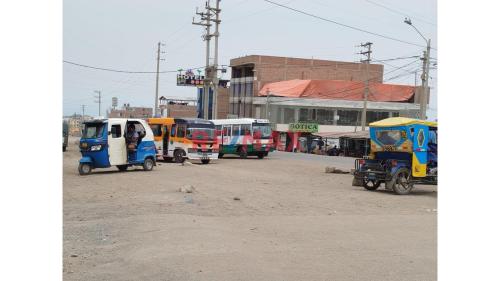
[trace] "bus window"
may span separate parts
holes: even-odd
[[[241,135],[247,136],[251,135],[251,125],[249,124],[242,124],[241,127]]]
[[[223,135],[226,136],[231,136],[231,127],[227,125],[226,125],[224,126],[223,127]]]
[[[182,126],[178,126],[177,131],[177,137],[180,138],[184,138],[185,136],[186,131],[186,127],[181,125]]]
[[[177,127],[176,124],[173,124],[171,128],[171,133],[170,131],[171,137],[175,137],[176,127]]]
[[[232,136],[239,136],[240,134],[240,126],[238,125],[232,125]]]
[[[162,134],[162,129],[161,131],[162,126],[159,124],[154,124],[150,125],[150,126],[153,132],[154,136],[161,136]]]
[[[222,135],[222,125],[217,125],[215,126],[216,130],[216,134],[217,136]]]
[[[253,137],[256,139],[267,139],[271,138],[272,132],[270,124],[254,123],[253,126]]]

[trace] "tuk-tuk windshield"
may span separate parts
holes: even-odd
[[[379,130],[377,131],[376,132],[376,137],[378,141],[384,145],[394,145],[400,141],[402,137],[401,135],[401,131],[399,130]]]
[[[86,123],[84,129],[83,133],[82,138],[98,138],[103,136],[103,133],[105,124],[103,123]]]
[[[187,133],[186,135],[187,139],[207,140],[213,140],[215,137],[215,129],[207,128],[189,128],[187,129]]]

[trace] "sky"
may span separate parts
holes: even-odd
[[[157,45],[160,40],[164,44],[160,71],[172,71],[205,66],[205,43],[202,39],[203,27],[191,24],[197,8],[203,9],[205,0],[162,1],[158,0],[63,0],[63,57],[65,61],[102,68],[131,71],[155,71]],[[381,60],[412,56],[421,56],[425,48],[384,38],[311,17],[273,5],[263,0],[222,0],[219,5],[222,10],[219,43],[219,65],[229,65],[230,59],[247,55],[270,55],[345,61],[360,61],[360,43],[372,42],[372,60]],[[424,46],[426,42],[413,28],[402,21],[408,16],[416,28],[427,38],[431,39],[431,67],[429,85],[432,89],[428,113],[429,119],[437,119],[437,66],[432,65],[437,62],[437,5],[435,0],[421,0],[417,1],[401,0],[272,0],[275,2],[349,26]],[[63,115],[81,114],[83,104],[86,114],[98,116],[98,108],[94,91],[99,90],[102,96],[101,116],[111,107],[112,97],[117,97],[119,106],[128,103],[132,106],[154,107],[156,75],[151,73],[143,74],[119,73],[90,69],[61,62],[63,69]],[[417,58],[385,61],[384,69],[386,73],[398,67],[409,64],[408,66],[384,75],[385,79],[397,77],[387,83],[415,85],[415,70],[422,68],[422,62]],[[176,86],[176,73],[160,73],[159,96],[190,98],[196,98],[196,88]],[[229,71],[220,78],[229,80]],[[417,85],[421,84],[420,73],[417,78]]]

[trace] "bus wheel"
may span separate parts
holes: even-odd
[[[117,167],[119,170],[120,171],[126,171],[128,167],[128,165],[117,165]]]
[[[381,183],[381,181],[379,180],[371,180],[363,179],[363,187],[368,190],[372,191],[377,190]]]
[[[208,164],[210,161],[210,159],[203,159],[201,160],[202,164]]]
[[[265,154],[261,152],[260,152],[257,154],[258,158],[259,159],[263,159],[265,156]]]
[[[401,195],[406,195],[410,193],[414,186],[411,182],[411,178],[409,169],[405,168],[400,168],[393,177],[389,183],[389,187],[391,187],[396,194]]]
[[[239,148],[239,152],[238,150],[239,157],[243,159],[247,158],[248,155],[246,147],[242,146],[240,147]]]
[[[91,170],[91,168],[90,164],[86,163],[80,163],[78,169],[80,175],[86,175],[90,174]]]
[[[174,151],[174,158],[176,163],[183,163],[185,160],[184,156],[184,152],[181,150],[179,149]]]
[[[146,158],[148,159],[145,159],[143,165],[143,169],[146,171],[150,171],[152,170],[154,165],[154,161],[150,158]]]

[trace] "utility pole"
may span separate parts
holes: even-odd
[[[163,45],[165,45],[160,42],[158,42],[157,53],[157,59],[156,78],[155,97],[154,109],[153,114],[154,117],[157,117],[158,111],[158,101],[159,81],[159,72],[160,60],[165,60],[161,58],[161,53],[165,53],[163,52],[161,52],[161,46]]]
[[[81,124],[83,125],[85,113],[85,105],[81,105],[82,107],[82,113]]]
[[[217,120],[217,114],[218,106],[217,99],[219,82],[218,75],[218,47],[219,29],[219,25],[221,21],[219,16],[221,9],[219,8],[220,0],[216,0],[216,5],[215,9],[210,8],[215,14],[215,31],[213,35],[215,37],[214,44],[214,61],[212,74],[213,94],[213,100],[212,105],[213,111],[212,118]]]
[[[423,65],[423,72],[421,77],[422,81],[422,88],[420,100],[420,119],[425,120],[427,119],[426,115],[427,107],[427,97],[429,90],[428,83],[430,59],[430,39],[428,39],[427,42],[427,47],[425,52],[424,50]]]
[[[211,18],[211,14],[209,9],[210,5],[208,0],[205,5],[206,12],[198,12],[198,7],[196,10],[196,14],[200,16],[200,22],[194,22],[194,16],[192,24],[197,25],[204,26],[206,32],[203,37],[203,40],[206,41],[206,59],[205,72],[203,92],[203,116],[205,120],[209,118],[208,112],[210,84],[211,80],[209,77],[211,77],[209,66],[210,44],[210,36],[211,38],[210,30],[211,22],[210,24]]]
[[[371,59],[371,47],[373,43],[369,42],[362,44],[359,46],[368,49],[365,51],[361,51],[359,54],[365,55],[368,58],[360,61],[365,64],[366,68],[365,79],[365,84],[363,108],[361,119],[362,132],[363,131],[365,131],[366,123],[367,107],[367,103],[369,91],[369,66]]]
[[[420,119],[426,120],[427,100],[427,95],[429,91],[428,84],[429,71],[430,57],[431,41],[430,39],[426,39],[424,35],[414,26],[409,18],[405,18],[404,23],[405,23],[413,27],[418,34],[426,41],[426,50],[424,51],[423,64],[422,83],[420,101]]]
[[[270,118],[269,103],[269,96],[270,92],[268,87],[266,90],[266,119],[270,120],[268,119],[270,119],[269,116]]]
[[[219,17],[221,10],[219,7],[220,0],[216,0],[216,7],[210,7],[210,0],[205,3],[205,12],[198,12],[198,8],[195,13],[200,16],[200,22],[195,22],[193,17],[192,25],[197,25],[204,26],[206,32],[203,36],[203,40],[206,41],[206,56],[205,75],[203,93],[203,115],[205,119],[209,119],[210,114],[213,119],[217,118],[217,103],[218,81],[218,44],[220,17]],[[215,37],[214,48],[214,61],[212,67],[210,64],[210,43],[211,37]],[[210,88],[213,88],[212,111],[209,115],[209,100]],[[212,35],[211,30],[212,22],[215,22],[215,31]]]
[[[93,91],[99,95],[94,97],[99,99],[96,101],[95,102],[99,104],[99,113],[98,115],[100,118],[101,114],[101,92],[102,91],[98,90]]]

